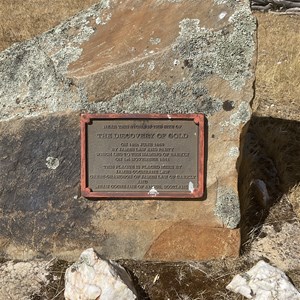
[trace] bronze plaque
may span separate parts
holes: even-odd
[[[142,198],[202,198],[204,187],[203,179],[204,165],[204,116],[200,114],[146,115],[110,114],[106,115],[92,114],[83,114],[81,118],[81,143],[82,148],[81,179],[82,195],[88,198]]]

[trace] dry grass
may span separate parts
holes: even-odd
[[[54,258],[54,263],[50,265],[49,269],[48,281],[49,281],[47,285],[43,286],[39,294],[35,294],[31,296],[30,300],[64,300],[64,291],[65,283],[64,278],[66,269],[70,266],[70,263],[61,260],[55,259]]]
[[[299,15],[292,16],[255,13],[258,21],[258,53],[256,75],[256,97],[254,104],[258,109],[259,115],[270,116],[289,119],[300,120],[299,112],[300,106],[300,92],[299,88],[300,76],[300,38],[300,29],[299,25],[300,19]]]
[[[33,37],[54,27],[64,20],[84,9],[85,9],[100,1],[97,0],[63,0],[65,1],[57,0],[48,1],[46,0],[27,0],[23,1],[19,0],[0,0],[0,52],[14,43],[22,41]]]
[[[222,259],[203,262],[162,263],[139,261],[119,261],[119,263],[125,267],[136,280],[136,284],[140,286],[144,292],[139,299],[144,300],[152,300],[160,299],[165,300],[169,299],[192,300],[243,300],[244,297],[227,290],[226,287],[236,274],[244,272],[252,267],[253,263],[242,257],[237,259]]]

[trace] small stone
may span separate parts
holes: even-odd
[[[59,165],[59,160],[57,158],[51,157],[47,157],[46,162],[46,166],[50,169],[51,169],[55,170]]]
[[[240,293],[248,299],[265,300],[274,300],[272,299],[285,300],[287,299],[292,300],[300,300],[300,293],[296,289],[290,282],[287,276],[280,270],[274,267],[263,261],[259,261],[254,267],[244,274],[240,275],[236,275],[230,283],[226,288],[236,293]]]
[[[122,300],[122,299],[126,300],[137,299],[135,290],[131,278],[123,267],[117,264],[100,258],[92,248],[90,248],[82,252],[78,261],[76,262],[66,270],[65,279],[65,291],[64,295],[66,300],[88,300],[92,299],[105,300],[116,300],[114,299]]]

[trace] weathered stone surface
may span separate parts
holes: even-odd
[[[240,236],[239,230],[232,230],[224,228],[208,228],[203,226],[188,224],[183,224],[179,223],[176,223],[165,231],[161,233],[159,237],[155,240],[146,254],[144,259],[151,259],[168,260],[172,261],[177,260],[179,256],[183,256],[188,260],[208,259],[208,252],[210,258],[229,257],[235,257],[239,255],[239,250]],[[217,244],[216,241],[220,241]]]
[[[90,248],[82,252],[78,261],[76,262],[67,269],[65,275],[65,290],[64,295],[66,300],[88,300],[92,299],[107,300],[122,299],[126,300],[137,299],[136,295],[137,295],[132,281],[129,275],[124,268],[116,263],[102,259],[96,254],[92,248]]]
[[[239,140],[241,128],[251,117],[250,102],[253,96],[253,75],[252,68],[255,47],[254,34],[256,24],[251,14],[247,2],[225,1],[119,1],[104,1],[32,41],[16,45],[0,54],[0,92],[1,102],[0,119],[1,148],[0,164],[1,168],[0,181],[0,239],[1,251],[13,257],[25,258],[36,255],[53,254],[63,258],[72,259],[79,255],[82,249],[92,246],[101,254],[110,258],[120,258],[174,260],[211,258],[211,248],[207,248],[196,233],[213,244],[220,243],[223,250],[214,252],[213,257],[228,255],[237,255],[239,247],[238,230],[229,231],[238,227],[240,219],[236,165],[239,154]],[[79,112],[124,113],[205,113],[207,117],[206,142],[206,193],[202,201],[168,201],[148,200],[91,202],[78,195],[80,181]],[[161,237],[172,231],[168,238],[170,245],[181,239],[174,233],[173,227],[186,237],[190,232],[195,238],[195,243],[182,239],[184,251],[175,251],[161,244]],[[191,247],[197,247],[193,257],[189,256]]]

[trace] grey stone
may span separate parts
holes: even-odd
[[[15,45],[0,54],[0,168],[5,171],[0,174],[0,252],[11,257],[19,258],[52,254],[71,261],[84,249],[92,246],[108,258],[156,259],[165,260],[170,257],[174,260],[196,259],[220,255],[237,255],[239,248],[239,208],[237,194],[237,175],[236,166],[241,128],[249,119],[251,114],[250,103],[253,96],[253,59],[255,52],[255,22],[247,2],[227,1],[103,1],[53,29],[29,41]],[[206,139],[206,193],[204,199],[192,201],[154,200],[90,201],[80,196],[80,139],[79,116],[83,112],[100,113],[205,113],[207,118]],[[166,255],[162,237],[169,231],[170,246],[178,240],[178,233],[195,232],[197,227],[203,234],[195,241],[186,241],[180,251],[171,250]],[[216,252],[212,249],[213,243],[196,252],[191,250],[204,244],[203,240],[208,237],[222,241],[224,247]],[[126,24],[119,22],[126,12]],[[134,9],[128,12],[128,4]]]
[[[227,187],[219,187],[217,191],[217,198],[215,210],[215,214],[219,217],[228,228],[232,228],[232,229],[237,227],[240,221],[240,210],[239,199],[237,194],[234,190],[226,188]]]

